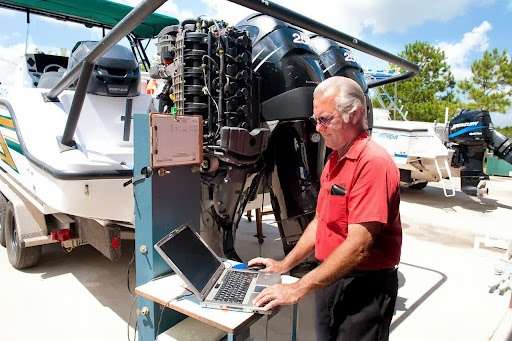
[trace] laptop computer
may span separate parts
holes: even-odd
[[[189,225],[177,227],[153,246],[176,274],[180,276],[187,285],[188,289],[200,300],[202,306],[213,308],[247,312],[270,313],[252,304],[252,300],[265,288],[281,282],[281,277],[278,273],[262,272],[245,269],[234,269],[224,264],[222,260],[212,251],[196,232],[192,230]]]

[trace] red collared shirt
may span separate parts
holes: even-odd
[[[347,238],[349,224],[355,224],[369,222],[381,222],[383,226],[375,239],[369,255],[356,269],[363,270],[373,270],[393,267],[399,263],[400,258],[402,235],[399,208],[400,199],[399,192],[399,172],[393,161],[387,152],[363,132],[354,142],[345,155],[338,159],[338,153],[334,152],[330,155],[321,176],[321,186],[317,205],[316,216],[318,220],[315,249],[315,255],[318,260],[323,261]],[[330,192],[334,184],[345,189],[345,195],[335,195]]]

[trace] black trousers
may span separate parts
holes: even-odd
[[[397,269],[387,269],[374,271],[354,272],[337,281],[328,287],[317,291],[316,296],[316,335],[318,341],[353,341],[388,340],[390,323],[394,312],[398,288]]]

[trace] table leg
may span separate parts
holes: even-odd
[[[296,341],[297,339],[297,327],[298,309],[298,304],[294,304],[292,307],[292,330],[291,339],[292,341]]]
[[[228,333],[227,336],[227,341],[240,341],[249,340],[250,336],[250,330],[251,329],[247,328],[235,333]]]
[[[256,236],[259,244],[262,244],[264,240],[263,239],[264,237],[262,231],[262,213],[260,208],[256,209],[256,228],[257,232]]]

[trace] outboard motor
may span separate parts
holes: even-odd
[[[236,27],[247,32],[252,42],[252,63],[254,71],[261,77],[262,121],[272,129],[268,147],[264,154],[265,172],[263,179],[263,188],[270,192],[273,210],[278,224],[285,254],[292,249],[315,214],[320,177],[324,162],[325,146],[310,118],[313,112],[313,93],[315,86],[324,79],[318,56],[307,43],[307,35],[300,29],[277,19],[262,14],[253,14],[236,25]]]
[[[373,110],[372,103],[369,97],[368,88],[362,67],[356,62],[350,50],[342,46],[338,43],[329,39],[316,35],[312,35],[310,38],[310,45],[317,54],[318,54],[321,61],[324,74],[326,78],[334,76],[341,76],[349,78],[353,80],[359,84],[365,96],[367,109],[367,117],[368,129],[371,133],[373,126]]]
[[[201,166],[202,191],[201,208],[201,233],[209,245],[219,254],[232,259],[239,259],[234,247],[236,229],[248,201],[255,198],[258,192],[270,192],[272,205],[278,224],[285,253],[291,250],[314,215],[321,171],[324,163],[325,147],[311,120],[314,87],[324,79],[317,54],[306,44],[306,35],[297,28],[267,16],[257,14],[250,16],[233,28],[221,21],[199,19],[185,20],[181,25],[164,28],[158,37],[157,45],[161,60],[159,65],[152,67],[151,77],[165,80],[165,86],[159,95],[162,111],[177,115],[200,115],[204,118],[203,135],[203,162]]]
[[[126,97],[137,96],[139,93],[140,73],[138,64],[131,50],[121,45],[115,45],[96,62],[91,78],[88,84],[87,93],[105,96]],[[69,58],[68,71],[75,65],[82,61],[85,56],[99,43],[95,41],[81,41],[75,45]]]
[[[251,64],[252,45],[247,33],[234,27],[229,27],[223,21],[199,19],[184,20],[180,25],[165,27],[158,36],[157,48],[161,59],[160,64],[153,67],[150,72],[151,77],[165,80],[164,88],[158,96],[160,111],[176,115],[200,115],[203,119],[203,161],[201,165],[202,192],[201,207],[201,232],[203,237],[216,253],[229,258],[239,260],[234,248],[235,233],[244,208],[258,186],[263,165],[262,155],[267,146],[270,130],[261,125],[259,83],[258,75],[253,72]]]
[[[489,177],[483,171],[483,161],[485,152],[487,148],[491,149],[496,156],[512,164],[512,140],[504,136],[494,129],[491,118],[487,110],[463,110],[449,122],[448,140],[453,144],[451,146],[455,151],[452,161],[452,167],[461,168],[461,188],[464,193],[475,196],[486,193],[485,182]]]

